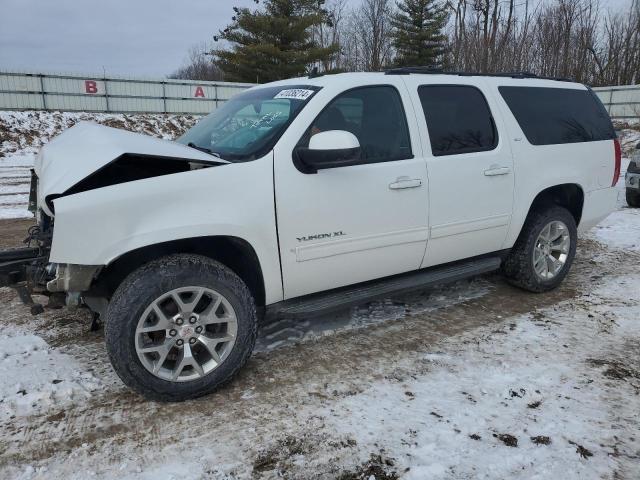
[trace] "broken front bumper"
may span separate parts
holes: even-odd
[[[103,266],[67,265],[59,265],[48,263],[48,256],[42,256],[39,248],[29,248],[23,248],[0,251],[0,287],[9,287],[15,289],[23,303],[32,306],[32,313],[40,313],[43,309],[33,301],[31,294],[37,293],[49,296],[50,300],[54,296],[58,298],[57,302],[63,302],[70,306],[79,306],[81,299],[81,294],[90,288],[93,281]]]
[[[19,248],[0,251],[0,287],[12,287],[33,277],[34,270],[43,263],[47,259],[40,254],[40,249],[35,247],[28,247],[24,248]]]
[[[63,264],[56,265],[56,273],[55,278],[47,282],[46,286],[49,292],[83,292],[89,289],[94,279],[102,268],[103,266]]]
[[[22,302],[26,305],[31,306],[31,312],[34,314],[40,313],[43,307],[33,302],[31,295],[34,291],[34,287],[37,278],[44,274],[47,256],[41,256],[41,249],[30,247],[0,251],[0,287],[10,287],[16,290]]]

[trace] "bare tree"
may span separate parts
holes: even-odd
[[[392,8],[390,0],[363,0],[361,6],[354,12],[353,23],[354,30],[357,36],[356,40],[359,44],[363,69],[369,71],[376,71],[380,70],[391,62],[392,56],[391,29],[391,18]]]
[[[449,12],[449,22],[445,32],[447,39],[443,64],[449,70],[481,72],[530,72],[549,77],[565,77],[596,86],[603,85],[634,84],[640,82],[640,0],[630,0],[630,5],[613,12],[606,1],[592,0],[440,0]],[[327,11],[326,22],[313,28],[313,39],[321,46],[339,45],[338,55],[315,66],[324,71],[376,71],[392,65],[394,54],[391,40],[393,0],[361,0],[355,5],[347,0],[328,0],[323,8]],[[172,75],[181,78],[220,79],[221,75],[203,53],[208,50],[205,45],[191,49],[186,65]]]
[[[208,54],[211,49],[206,43],[202,43],[192,46],[189,51],[187,58],[183,66],[169,75],[168,78],[214,81],[219,81],[224,79],[224,73],[213,63],[212,59]]]
[[[348,0],[333,0],[328,2],[324,7],[326,14],[326,22],[318,26],[313,29],[313,38],[320,47],[327,48],[336,45],[343,46],[345,42],[343,38],[345,34],[345,26],[347,14],[346,5]],[[344,70],[343,62],[345,58],[340,51],[338,54],[316,66],[322,71],[328,72]]]
[[[623,13],[605,13],[598,0],[556,0],[552,1],[532,0],[448,0],[447,4],[451,12],[452,19],[449,26],[449,41],[446,62],[448,68],[466,71],[492,72],[529,71],[543,76],[572,78],[578,81],[595,85],[637,82],[640,63],[640,27],[639,0],[634,0],[630,9]]]

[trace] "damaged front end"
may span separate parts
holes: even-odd
[[[0,287],[15,288],[24,304],[30,305],[33,315],[42,312],[43,306],[34,302],[33,295],[43,295],[49,298],[47,306],[54,308],[87,305],[96,315],[104,309],[104,301],[97,302],[83,297],[105,265],[93,265],[89,262],[84,263],[73,253],[57,262],[53,223],[58,223],[56,236],[63,234],[65,247],[72,252],[91,251],[93,245],[80,246],[87,234],[86,225],[92,221],[93,212],[88,209],[84,218],[65,225],[55,210],[55,203],[66,198],[101,190],[105,188],[226,163],[207,154],[182,145],[141,135],[86,123],[81,123],[69,129],[43,147],[37,157],[31,175],[29,208],[38,222],[29,228],[22,248],[0,250]]]
[[[0,287],[9,287],[16,290],[22,302],[31,307],[31,311],[34,315],[42,312],[44,307],[33,300],[33,295],[43,295],[49,298],[47,306],[53,308],[58,308],[64,305],[73,306],[78,306],[80,301],[80,292],[87,290],[103,266],[95,266],[60,264],[53,263],[49,261],[53,235],[54,219],[41,210],[37,210],[37,200],[38,178],[32,169],[29,205],[29,210],[33,212],[37,219],[37,223],[29,228],[24,243],[26,247],[0,250]]]
[[[51,247],[53,231],[53,219],[40,211],[37,225],[32,226],[28,229],[27,236],[24,241],[26,247],[9,249],[0,251],[0,287],[10,287],[15,289],[23,303],[31,306],[32,313],[36,314],[42,312],[42,306],[33,302],[32,293],[49,295],[47,288],[47,282],[54,278],[56,266],[49,263],[49,255]],[[37,189],[37,177],[32,170],[29,210],[35,210],[35,197]],[[61,298],[52,298],[53,303]]]

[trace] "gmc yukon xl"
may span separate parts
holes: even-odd
[[[491,75],[447,74],[419,68],[400,68],[381,73],[359,73],[304,77],[257,86],[237,95],[173,142],[87,123],[70,128],[41,149],[33,172],[31,205],[38,222],[29,232],[30,247],[1,253],[0,286],[13,286],[28,303],[32,293],[45,294],[70,306],[85,306],[104,320],[106,344],[113,367],[125,384],[152,399],[178,401],[209,393],[231,379],[246,362],[254,346],[259,319],[266,314],[309,316],[398,292],[438,284],[500,269],[510,282],[531,292],[545,292],[557,287],[567,275],[575,255],[578,233],[595,225],[615,209],[620,171],[620,147],[607,112],[591,90],[580,84],[522,74]]]

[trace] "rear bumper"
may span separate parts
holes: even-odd
[[[581,220],[579,226],[579,231],[583,232],[589,230],[595,226],[616,210],[618,202],[619,189],[615,187],[610,187],[589,192],[585,194],[584,205]]]

